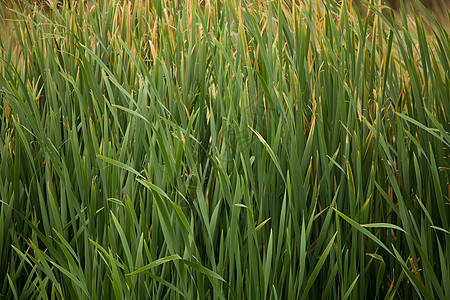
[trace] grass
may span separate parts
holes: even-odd
[[[106,1],[94,7],[72,6],[41,13],[31,6],[13,16],[13,34],[0,37],[0,217],[0,299],[108,299],[112,298],[199,299],[355,299],[374,298],[397,299],[450,299],[449,164],[450,128],[449,39],[447,30],[424,9],[418,15],[400,11],[402,26],[398,27],[393,14],[377,2],[366,3],[368,14],[361,15],[350,1],[261,2],[228,0],[220,2],[205,1],[201,7],[194,1],[143,1],[138,3]],[[424,24],[432,24],[433,32],[426,30]]]

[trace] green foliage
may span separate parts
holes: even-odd
[[[399,28],[389,10],[366,2],[367,14],[363,15],[346,1],[300,2],[204,1],[200,7],[196,1],[172,1],[169,6],[158,0],[133,3],[106,1],[96,7],[77,6],[54,8],[42,14],[30,5],[15,13],[12,34],[0,38],[0,275],[0,299],[110,299],[115,298],[138,299],[268,299],[363,299],[367,298],[450,299],[450,229],[449,183],[450,127],[449,38],[446,29],[423,8],[420,14],[408,15],[401,10],[402,24]],[[435,26],[431,35],[424,23]]]

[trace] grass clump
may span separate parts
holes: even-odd
[[[72,5],[40,13],[31,6],[14,16],[12,36],[2,36],[0,56],[0,244],[0,298],[140,299],[144,298],[297,299],[337,298],[348,299],[379,298],[450,299],[449,118],[449,38],[446,29],[423,8],[421,14],[434,29],[431,35],[424,28],[422,16],[402,14],[402,27],[397,27],[393,14],[382,12],[379,3],[366,3],[368,13],[362,16],[349,1],[261,2],[228,0],[197,5],[195,1],[142,1],[137,3],[105,1],[95,6]]]

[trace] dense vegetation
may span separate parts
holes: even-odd
[[[26,4],[13,15],[12,33],[0,37],[0,299],[113,299],[176,298],[265,299],[374,299],[450,299],[449,162],[450,148],[450,59],[449,38],[446,29],[417,2],[418,14],[407,14],[403,9],[397,21],[389,9],[373,2],[364,4],[369,8],[363,15],[350,2],[316,1],[204,1],[200,7],[196,1],[119,3],[104,0],[102,5],[64,7],[41,12]]]

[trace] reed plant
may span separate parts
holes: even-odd
[[[378,1],[364,2],[368,12],[362,15],[352,1],[259,1],[245,0],[203,1],[121,1],[105,0],[97,5],[54,6],[44,13],[27,2],[13,14],[12,34],[0,36],[0,299],[320,299],[450,299],[449,157],[450,153],[450,52],[448,31],[417,1],[420,13],[408,15],[402,6],[400,27],[391,11]],[[432,24],[433,31],[425,30],[424,23]]]

